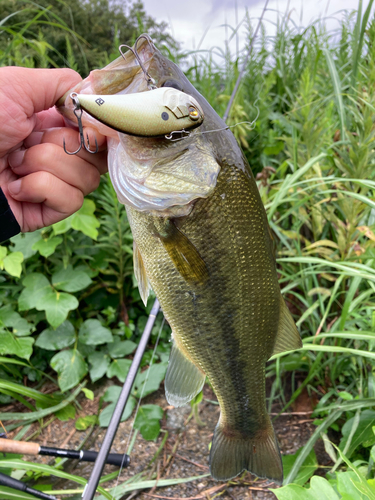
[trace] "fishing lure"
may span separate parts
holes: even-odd
[[[204,117],[202,109],[194,98],[176,89],[169,87],[162,87],[150,91],[132,94],[105,95],[101,96],[97,95],[71,93],[71,97],[75,105],[80,107],[94,118],[119,132],[144,137],[154,137],[163,136],[177,130],[188,130],[197,127],[202,124]]]

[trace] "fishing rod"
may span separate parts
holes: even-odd
[[[151,333],[155,320],[160,308],[158,299],[156,299],[153,306],[146,325],[131,366],[123,387],[110,422],[99,453],[88,481],[82,495],[82,500],[93,500],[104,466],[107,457],[119,425],[121,417],[130,394],[131,389]],[[270,0],[266,0],[264,8],[253,37],[241,72],[238,78],[223,118],[226,123],[242,78],[256,38],[262,21]]]
[[[82,495],[82,500],[92,500],[95,494],[109,451],[111,447],[124,410],[128,399],[136,376],[145,350],[160,306],[158,299],[156,299],[151,311],[139,344],[118,400],[106,433],[92,471],[89,479]]]
[[[91,462],[95,462],[98,455],[97,451],[63,449],[59,448],[43,446],[37,443],[21,441],[16,441],[9,439],[0,438],[0,452],[5,453],[12,453],[26,455],[39,455],[46,456],[63,457],[69,459],[76,459],[80,461]],[[125,454],[118,454],[114,453],[108,455],[106,459],[106,463],[120,467],[128,467],[130,462],[130,457]]]
[[[0,486],[4,486],[20,491],[33,495],[33,496],[42,500],[57,500],[56,496],[52,496],[30,487],[25,483],[19,480],[13,478],[5,474],[0,473]]]

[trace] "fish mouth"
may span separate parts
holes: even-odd
[[[93,128],[108,138],[108,166],[110,176],[120,202],[137,210],[156,214],[160,216],[184,216],[190,213],[195,199],[208,197],[214,189],[220,168],[213,153],[212,147],[205,137],[194,130],[187,138],[179,142],[172,142],[166,137],[150,137],[134,136],[118,132],[83,112],[82,117],[82,124]],[[72,92],[79,94],[92,94],[100,96],[146,92],[155,87],[173,87],[195,98],[200,106],[204,100],[188,80],[178,66],[161,54],[147,34],[142,34],[136,41],[134,46],[104,68],[92,71],[89,76],[64,95],[57,104],[59,110],[72,124],[76,124],[73,101],[70,96]]]
[[[71,93],[84,94],[111,95],[136,93],[150,90],[147,75],[151,77],[154,87],[162,86],[166,79],[163,74],[165,66],[162,55],[153,42],[150,36],[142,33],[137,39],[132,48],[122,44],[119,48],[121,55],[105,67],[91,71],[89,75],[74,87],[65,93],[56,103],[57,110],[75,127],[77,122],[74,113],[74,104],[71,97]],[[113,130],[99,123],[84,112],[82,119],[83,126],[90,126],[97,129],[104,135],[113,136]],[[121,51],[123,47],[129,48],[126,52]]]

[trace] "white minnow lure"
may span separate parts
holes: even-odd
[[[80,107],[94,118],[113,129],[123,133],[146,137],[156,137],[165,135],[175,131],[179,131],[191,129],[200,126],[204,119],[204,113],[197,101],[191,96],[171,87],[163,87],[144,92],[129,94],[105,95],[74,94],[74,98],[78,101]]]

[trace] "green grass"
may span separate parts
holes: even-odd
[[[333,456],[329,441],[332,429],[336,431],[344,457],[336,460],[338,472],[366,463],[366,473],[360,470],[363,489],[374,477],[375,437],[357,445],[346,458],[350,442],[357,443],[355,434],[365,421],[364,412],[375,409],[375,124],[375,18],[369,18],[373,0],[364,12],[361,0],[357,12],[347,13],[336,33],[328,33],[323,19],[302,30],[291,22],[288,14],[280,15],[274,37],[267,36],[267,25],[262,27],[229,119],[230,124],[257,119],[253,127],[235,127],[234,132],[242,146],[258,183],[277,247],[277,261],[281,289],[301,331],[304,347],[300,351],[276,356],[267,366],[267,375],[272,381],[269,409],[275,403],[285,410],[296,400],[304,388],[320,401],[315,411],[317,429],[288,472],[286,483],[292,483],[317,440],[323,435],[326,448]],[[41,267],[37,256],[25,259],[23,273],[42,271],[50,278],[59,262],[71,262],[88,272],[94,283],[79,298],[85,306],[69,317],[77,328],[88,318],[97,318],[114,332],[136,340],[147,313],[132,285],[131,238],[126,217],[122,216],[110,187],[105,181],[95,197],[96,217],[102,222],[96,243],[86,235],[68,228],[63,233],[63,241]],[[220,53],[221,60],[206,52],[195,51],[187,76],[220,114],[224,113],[243,60],[231,54],[226,46]],[[0,64],[54,66],[54,50],[45,39],[27,40],[27,25],[10,27],[10,19],[0,24],[11,39],[9,47],[0,54]],[[30,362],[12,358],[19,365],[7,364],[2,373],[13,380],[21,381],[25,369],[40,381],[36,368],[46,371],[50,357],[41,361],[41,353],[36,348]],[[17,295],[23,290],[20,281],[3,273],[7,280],[8,292],[0,286],[1,302],[17,309]],[[70,43],[70,28],[61,23],[56,28],[65,32],[69,65],[74,66],[75,62]],[[45,318],[32,313],[27,319],[36,327],[35,338],[46,325]],[[58,22],[53,13],[30,11],[30,23],[36,23],[48,14],[48,22]],[[353,419],[353,436],[341,435],[344,424]],[[171,46],[170,53],[177,62],[185,57]],[[78,346],[89,360],[91,347]],[[106,295],[105,311],[99,311],[99,302]],[[53,230],[43,233],[44,240],[56,236]],[[296,379],[304,381],[297,387]],[[248,25],[249,38],[253,29]],[[107,259],[104,266],[103,251]]]

